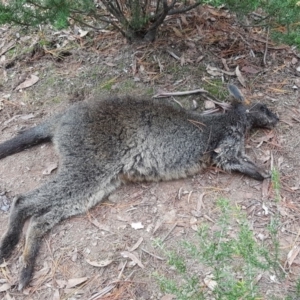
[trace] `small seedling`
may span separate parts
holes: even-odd
[[[156,246],[158,246],[168,258],[168,264],[177,271],[178,277],[170,279],[156,273],[155,276],[163,292],[170,293],[176,295],[177,299],[207,299],[208,295],[213,295],[214,299],[222,300],[228,299],[232,300],[239,299],[252,300],[263,299],[258,280],[264,273],[271,274],[276,274],[276,278],[282,278],[282,273],[279,261],[279,243],[278,236],[279,220],[276,216],[272,218],[268,227],[271,242],[267,245],[262,242],[257,241],[246,217],[238,208],[232,207],[227,199],[221,199],[216,203],[219,210],[219,215],[215,231],[208,224],[204,224],[199,228],[196,242],[184,241],[181,246],[185,251],[181,256],[176,252],[167,250],[163,244],[156,241]],[[194,267],[191,271],[188,265],[199,265],[199,270],[205,270],[206,274],[200,271],[197,274]],[[296,287],[300,288],[300,281]],[[191,296],[196,294],[198,298]],[[191,260],[196,261],[191,264]],[[209,274],[210,280],[207,280]]]

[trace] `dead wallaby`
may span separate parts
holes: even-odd
[[[248,105],[240,101],[244,98],[235,86],[229,86],[230,91],[239,100],[232,103],[232,108],[225,113],[204,115],[177,107],[164,100],[141,100],[130,97],[119,98],[115,97],[89,102],[76,103],[64,112],[53,117],[47,121],[20,134],[10,140],[0,144],[0,159],[32,146],[52,140],[60,156],[60,166],[56,176],[38,188],[16,198],[12,204],[8,228],[2,239],[0,247],[0,263],[9,257],[19,240],[25,220],[31,218],[22,259],[24,263],[19,282],[19,289],[25,287],[32,277],[35,261],[42,238],[54,225],[69,217],[83,213],[97,204],[123,183],[129,181],[152,181],[178,179],[197,173],[207,166],[214,165],[228,171],[238,171],[257,180],[269,177],[269,173],[261,170],[244,153],[244,134],[253,127],[271,128],[278,122],[278,118],[264,105],[259,103]]]

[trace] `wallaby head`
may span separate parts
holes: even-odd
[[[229,84],[228,89],[230,93],[234,98],[232,101],[233,109],[239,112],[239,114],[245,115],[246,119],[247,119],[246,123],[248,128],[256,127],[265,128],[271,129],[278,123],[279,119],[274,113],[269,110],[265,104],[259,103],[252,103],[244,97],[244,96],[241,92],[235,85]]]
[[[269,110],[265,104],[258,103],[254,103],[247,107],[246,105],[245,109],[246,107],[246,113],[248,116],[249,121],[251,127],[255,127],[266,128],[271,129],[278,123],[279,119],[274,113]]]
[[[279,120],[264,104],[248,104],[243,102],[244,98],[235,86],[231,86],[230,91],[238,100],[229,111],[223,114],[204,115],[172,106],[167,101],[129,97],[120,98],[116,97],[75,104],[64,112],[0,144],[0,159],[35,145],[51,140],[60,155],[60,163],[58,173],[47,182],[34,190],[15,198],[11,210],[7,232],[3,235],[0,247],[0,263],[9,257],[19,241],[26,218],[31,220],[27,231],[23,257],[23,265],[19,282],[19,289],[25,287],[31,279],[38,250],[43,237],[54,225],[65,219],[85,212],[106,197],[124,182],[144,180],[148,181],[169,180],[196,174],[209,165],[216,165],[227,171],[237,171],[257,180],[262,180],[271,176],[269,172],[261,169],[245,155],[244,142],[246,132],[253,127],[273,127]]]

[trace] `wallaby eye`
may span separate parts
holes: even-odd
[[[261,112],[266,113],[267,110],[265,106],[261,106],[260,109]]]

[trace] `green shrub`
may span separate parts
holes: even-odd
[[[101,0],[97,2],[90,0],[80,0],[76,1],[66,0],[12,0],[5,3],[0,3],[0,24],[15,24],[29,26],[36,26],[50,22],[57,28],[62,28],[67,26],[71,20],[99,29],[103,27],[103,23],[109,23],[117,29],[130,41],[138,39],[143,39],[147,41],[154,41],[158,29],[168,15],[183,13],[203,4],[208,4],[216,6],[224,6],[235,12],[246,25],[265,26],[271,29],[271,34],[281,41],[290,43],[300,45],[299,31],[300,13],[300,2],[297,0],[271,0],[267,1],[263,0],[244,1],[236,0],[198,0],[194,1],[182,0],[158,0],[154,1],[144,0]],[[248,22],[244,22],[246,17]]]

